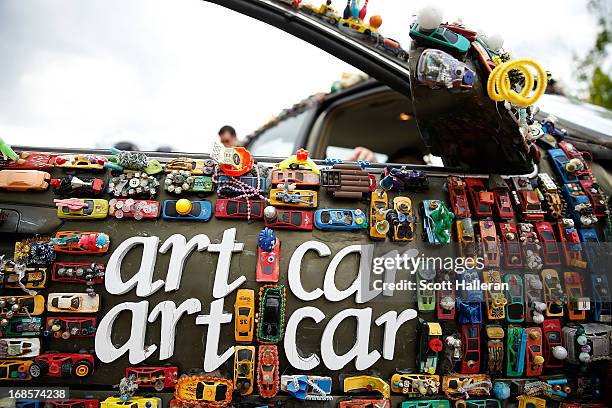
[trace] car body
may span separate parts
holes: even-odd
[[[7,159],[5,160],[0,156],[0,169],[32,170],[49,170],[54,168],[56,155],[38,152],[16,151],[19,157],[15,160]]]
[[[8,312],[12,312],[13,316],[37,316],[42,314],[45,309],[45,300],[42,295],[14,296],[0,296],[0,317],[6,317]]]
[[[457,307],[459,316],[458,320],[460,324],[478,324],[482,323],[482,308],[481,306],[484,301],[484,296],[483,292],[478,285],[480,278],[477,270],[473,269],[467,269],[461,276],[460,280],[461,288],[457,295]]]
[[[147,174],[144,172],[128,172],[110,178],[108,184],[108,191],[111,196],[119,198],[147,198],[152,199],[158,192],[160,184],[156,176]]]
[[[263,212],[265,204],[263,200],[251,200],[247,201],[242,199],[227,199],[217,198],[215,202],[215,212],[214,214],[215,218],[226,219],[249,219],[249,214],[251,219],[263,219]],[[249,213],[249,207],[250,208],[250,215]]]
[[[184,405],[192,406],[199,405],[211,406],[220,408],[228,406],[232,399],[232,394],[234,390],[232,380],[225,378],[201,374],[203,375],[182,375],[177,382],[174,397]]]
[[[287,187],[280,189],[271,189],[269,195],[270,201],[270,205],[301,208],[316,208],[318,204],[318,199],[317,192],[313,190],[304,190],[288,189]]]
[[[541,256],[541,246],[538,234],[534,225],[530,223],[526,223],[522,222],[517,224],[517,230],[519,234],[519,240],[522,247],[524,264],[528,269],[533,271],[541,269],[543,265],[543,262]]]
[[[103,199],[87,199],[69,198],[71,199],[54,200],[57,207],[57,214],[58,218],[63,219],[94,220],[106,218],[108,214],[109,204],[107,200]]]
[[[315,187],[320,185],[320,175],[313,171],[305,170],[293,170],[291,169],[283,170],[277,169],[279,170],[273,170],[271,174],[272,180],[272,184],[274,186],[288,182],[299,187]]]
[[[285,318],[285,287],[282,285],[265,285],[260,287],[259,298],[259,319],[257,333],[258,340],[262,343],[275,343],[279,342],[283,335],[283,329]]]
[[[133,219],[137,220],[146,219],[155,219],[159,217],[160,211],[160,203],[154,200],[124,199],[118,199],[114,198],[109,201],[109,215],[118,219]],[[212,211],[212,206],[209,210]]]
[[[0,359],[32,358],[38,356],[41,350],[40,338],[0,338]]]
[[[478,396],[489,395],[492,387],[491,377],[486,374],[453,374],[444,375],[442,382],[442,389],[447,398],[454,401],[464,398],[470,398]]]
[[[516,226],[514,222],[499,223],[500,236],[502,243],[504,264],[506,268],[514,269],[523,267],[523,259],[521,245],[519,239],[519,235]]]
[[[50,174],[46,172],[37,170],[0,170],[0,189],[4,189],[10,191],[22,192],[31,191],[43,191],[48,189],[51,178]]]
[[[514,218],[514,212],[512,206],[512,202],[508,190],[500,189],[494,190],[494,195],[497,212],[500,219],[506,220],[510,220]]]
[[[390,233],[392,231],[391,239],[394,241],[412,241],[414,238],[414,224],[415,218],[413,215],[412,202],[409,197],[398,196],[393,199],[393,212],[387,212],[387,219],[391,227]]]
[[[454,320],[456,312],[456,283],[455,278],[450,271],[442,271],[439,275],[439,282],[449,282],[448,288],[443,287],[436,292],[436,313],[438,320]]]
[[[127,401],[123,401],[120,397],[111,397],[106,398],[105,400],[101,401],[100,408],[162,408],[163,404],[161,398],[157,397],[147,396],[148,397],[140,396],[133,396]]]
[[[104,233],[98,232],[70,231],[59,231],[55,236],[53,240],[54,246],[53,248],[55,252],[74,254],[93,255],[106,253],[110,246],[110,239],[108,235]]]
[[[572,172],[569,172],[567,169],[569,163],[569,159],[563,150],[559,148],[555,149],[550,149],[547,151],[548,157],[553,169],[556,173],[558,177],[562,180],[562,184],[571,183],[576,183],[577,181],[576,175]]]
[[[578,364],[583,366],[586,364],[603,360],[610,360],[611,347],[610,340],[612,333],[612,326],[598,323],[584,323],[580,324],[566,325],[562,329],[563,343],[568,352],[567,357],[567,362],[574,365]],[[577,341],[580,336],[585,336],[581,340],[586,340],[585,345],[590,347],[584,347]]]
[[[20,289],[24,287],[27,289],[42,289],[46,286],[47,280],[47,275],[48,268],[41,266],[26,267],[25,272],[22,277],[21,275],[15,271],[14,267],[10,266],[5,266],[0,279],[0,288],[5,289]]]
[[[400,393],[408,397],[422,397],[433,396],[438,394],[440,386],[440,376],[433,374],[419,374],[397,373],[392,375],[390,383],[391,391],[395,393]]]
[[[105,192],[106,183],[104,179],[100,178],[82,177],[78,177],[75,175],[69,175],[59,178],[53,178],[50,180],[50,184],[55,194],[56,194],[62,197],[97,197],[103,195]]]
[[[54,262],[52,268],[51,280],[55,282],[87,283],[88,282],[95,284],[103,283],[103,281],[106,265],[102,263],[84,262]]]
[[[176,207],[178,200],[164,200],[162,206],[162,218],[171,221],[192,221],[205,222],[210,220],[212,216],[212,204],[207,200],[194,200],[190,201],[191,205],[191,211],[185,215],[178,213]]]
[[[379,392],[385,400],[390,397],[390,387],[388,383],[378,377],[366,375],[362,375],[358,376],[348,376],[343,379],[343,391],[346,393],[359,392],[357,391]]]
[[[271,398],[277,395],[280,388],[279,359],[277,345],[260,345],[258,350],[257,369],[257,382],[259,395],[264,398]]]
[[[487,369],[490,374],[501,374],[503,370],[504,350],[504,344],[505,332],[503,326],[496,324],[489,324],[485,326],[485,331],[487,338],[486,346],[487,354]]]
[[[420,319],[418,328],[419,338],[417,363],[418,362],[419,368],[419,372],[427,374],[435,374],[437,369],[438,361],[438,356],[443,347],[442,336],[442,326],[437,322],[427,322]]]
[[[542,245],[542,252],[544,264],[550,266],[556,266],[561,265],[561,257],[552,225],[548,222],[538,222],[534,224],[539,237],[540,242]]]
[[[254,290],[250,289],[238,289],[234,308],[235,332],[235,340],[238,342],[248,342],[252,341],[254,328],[255,304],[255,297]]]
[[[48,293],[47,310],[50,312],[75,313],[93,313],[98,312],[100,305],[100,297],[98,294],[80,293]]]
[[[401,404],[401,408],[450,408],[450,402],[446,400],[436,400],[432,399],[430,400],[425,400],[403,401]]]
[[[586,179],[579,179],[579,185],[581,186],[584,193],[589,199],[592,206],[593,215],[597,217],[602,217],[606,216],[606,198],[598,184],[594,182],[592,178]]]
[[[459,176],[448,176],[447,181],[447,186],[449,194],[451,206],[456,217],[459,218],[469,218],[471,215],[466,190],[466,184]]]
[[[237,391],[243,396],[252,394],[255,382],[255,346],[234,346],[234,385]]]
[[[591,273],[592,290],[593,296],[591,300],[592,308],[592,319],[597,322],[608,323],[612,322],[612,299],[610,293],[607,275],[603,274]]]
[[[72,377],[83,378],[93,374],[95,357],[91,354],[81,353],[49,353],[47,354],[42,354],[35,358],[33,363],[29,368],[30,375],[34,378],[38,378],[47,375],[51,377],[74,378]]]
[[[506,375],[510,377],[519,377],[523,375],[525,362],[526,342],[527,342],[525,329],[519,326],[511,325],[506,329],[507,334],[506,355]]]
[[[334,398],[330,395],[332,390],[332,378],[330,377],[310,375],[281,375],[280,386],[281,390],[288,393],[293,397],[301,401],[330,401]]]
[[[280,269],[280,239],[272,234],[273,238],[272,251],[267,251],[258,243],[257,253],[256,280],[258,282],[278,282]],[[260,232],[260,238],[263,231],[271,232],[271,229],[265,229]]]
[[[543,350],[542,329],[539,327],[526,327],[526,334],[525,369],[525,375],[531,377],[539,376],[542,374],[545,360],[543,354]]]
[[[525,301],[526,311],[525,313],[527,322],[533,322],[534,314],[543,314],[536,310],[536,303],[544,303],[543,284],[539,275],[535,274],[524,274],[524,283]]]
[[[584,269],[587,265],[584,255],[578,231],[574,226],[573,220],[564,218],[558,221],[557,225],[559,241],[566,265]]]
[[[463,374],[470,374],[479,373],[480,369],[481,352],[480,347],[480,325],[476,324],[474,325],[461,325],[461,332],[462,354],[461,368],[460,371]]]
[[[479,218],[486,217],[490,217],[493,215],[492,206],[495,202],[493,193],[486,190],[482,179],[466,177],[465,180],[466,185],[470,198],[474,215]]]
[[[126,367],[125,378],[129,378],[130,376],[134,376],[134,380],[139,388],[145,389],[152,388],[156,391],[160,392],[166,389],[174,389],[178,381],[178,368],[175,366],[131,366]]]
[[[566,295],[566,303],[568,314],[568,318],[573,321],[578,320],[584,320],[586,317],[586,310],[590,310],[590,301],[589,297],[585,297],[583,293],[583,279],[581,274],[577,272],[567,271],[563,273]]]
[[[477,249],[475,241],[474,230],[471,218],[460,218],[455,221],[456,225],[459,255],[467,260],[470,259],[473,264],[477,256]],[[474,268],[475,264],[470,266]]]
[[[576,226],[588,227],[598,222],[597,219],[593,214],[593,207],[591,204],[590,200],[584,192],[578,183],[569,183],[562,185],[561,190],[562,194],[566,202],[566,207],[568,215],[572,218]]]
[[[266,207],[264,212],[265,226],[272,229],[282,229],[306,231],[312,231],[314,226],[313,219],[313,214],[311,211],[290,209],[283,209],[271,206]]]
[[[563,310],[564,296],[559,276],[557,271],[553,269],[544,269],[541,273],[543,285],[543,291],[544,301],[546,304],[546,317],[563,317]]]
[[[519,323],[524,321],[525,317],[525,301],[523,279],[519,274],[513,273],[515,274],[506,274],[504,277],[504,283],[508,284],[508,289],[506,291],[506,298],[508,301],[506,305],[506,318],[509,323]]]
[[[558,359],[552,354],[553,347],[563,346],[563,341],[561,329],[561,321],[558,319],[545,319],[542,325],[543,337],[544,363],[545,369],[555,369],[562,368],[564,364],[563,360]]]
[[[390,405],[390,400],[386,399],[373,399],[353,398],[355,399],[350,399],[342,401],[339,401],[339,407],[342,408],[390,408],[391,404]]]
[[[518,194],[520,202],[521,214],[521,218],[525,221],[539,221],[544,220],[546,212],[542,209],[541,202],[538,195],[536,191],[532,190],[528,191],[519,191]]]
[[[568,159],[578,159],[583,164],[583,168],[574,172],[577,178],[580,179],[591,176],[588,164],[583,155],[573,144],[566,140],[562,140],[558,142],[558,146],[566,155]]]
[[[415,20],[410,27],[410,37],[422,46],[439,48],[456,55],[462,55],[468,52],[470,48],[470,41],[460,34],[446,27],[440,26],[434,30],[429,32],[425,31],[421,32],[419,29],[419,25]]]
[[[175,170],[189,171],[193,175],[204,175],[211,176],[214,172],[214,168],[215,164],[213,160],[207,159],[206,160],[194,159],[184,157],[180,157],[171,160],[166,164],[164,169],[166,173],[170,173]]]
[[[102,171],[105,169],[104,165],[108,160],[106,157],[89,154],[78,154],[74,155],[60,155],[56,157],[54,166],[69,169],[91,171]]]
[[[46,400],[42,401],[38,400],[27,400],[17,401],[17,404],[15,408],[100,408],[100,402],[96,399],[87,399],[77,399],[55,400]],[[127,408],[124,404],[122,408]]]
[[[364,212],[360,209],[320,209],[315,211],[314,224],[316,228],[324,230],[359,230],[368,228],[367,218]]]
[[[377,190],[371,193],[370,203],[369,234],[371,239],[376,240],[385,240],[390,227],[389,223],[386,219],[386,212],[389,208],[388,195],[386,191],[382,190]]]
[[[32,363],[32,360],[26,360],[13,359],[9,360],[0,360],[0,379],[4,381],[20,381],[29,380],[33,377],[30,376],[29,369]]]
[[[487,271],[483,271],[483,282],[489,284],[489,288],[485,290],[485,300],[487,308],[487,312],[489,320],[498,320],[505,319],[506,306],[508,302],[502,289],[502,280],[500,272],[496,270],[491,270]]]
[[[446,244],[450,242],[450,229],[455,215],[447,209],[443,200],[423,200],[421,205],[423,224],[423,228],[425,241],[431,244]],[[436,221],[436,214],[440,214],[438,217],[438,221]]]
[[[36,337],[41,335],[43,326],[41,317],[36,317],[18,316],[8,320],[8,324],[4,326],[0,326],[0,336],[4,338],[25,337]]]
[[[559,195],[559,189],[548,173],[538,173],[538,183],[540,190],[543,194],[546,202],[547,211],[547,215],[553,219],[557,219],[562,216],[563,208],[563,204]]]
[[[597,232],[594,228],[578,228],[578,234],[582,243],[582,247],[587,260],[587,264],[596,265],[596,259],[599,240]]]
[[[494,222],[490,220],[479,220],[480,239],[482,244],[482,253],[484,265],[488,267],[499,267],[500,263],[500,252],[499,243]]]
[[[46,318],[45,329],[45,335],[52,336],[53,338],[66,340],[71,338],[92,337],[94,336],[97,328],[97,317],[77,317],[55,316],[49,316]]]

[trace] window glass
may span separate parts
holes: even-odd
[[[286,157],[294,152],[297,139],[301,132],[306,119],[310,116],[308,110],[295,116],[287,118],[259,134],[252,143],[247,145],[251,153],[256,156],[281,157]]]

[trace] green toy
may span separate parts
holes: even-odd
[[[526,330],[519,326],[509,326],[507,330],[507,345],[506,349],[507,353],[507,364],[506,362],[507,375],[511,377],[518,377],[522,376],[524,369],[526,342]]]
[[[445,244],[450,241],[449,230],[451,226],[452,222],[454,218],[454,213],[449,210],[446,206],[444,202],[440,200],[438,203],[438,207],[429,214],[434,222],[434,232],[436,237],[438,241]]]
[[[13,161],[18,160],[19,156],[0,136],[0,151],[4,160],[8,159]]]

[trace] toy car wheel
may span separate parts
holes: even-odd
[[[73,366],[71,360],[67,360],[61,363],[61,376],[64,378],[70,378],[72,375],[72,370]]]
[[[48,365],[46,362],[42,361],[36,361],[30,366],[29,371],[30,375],[34,378],[38,378],[44,375],[48,372]]]
[[[154,389],[159,392],[161,392],[164,388],[164,381],[162,380],[157,380],[154,384]]]
[[[93,367],[91,363],[85,360],[81,360],[74,364],[72,368],[72,374],[77,377],[85,377],[89,375],[92,371]]]

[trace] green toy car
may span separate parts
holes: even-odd
[[[439,27],[432,31],[428,32],[423,32],[419,31],[419,24],[415,21],[410,28],[410,37],[419,43],[425,46],[430,46],[436,48],[441,48],[449,52],[462,55],[467,53],[471,45],[467,38],[444,27]]]

